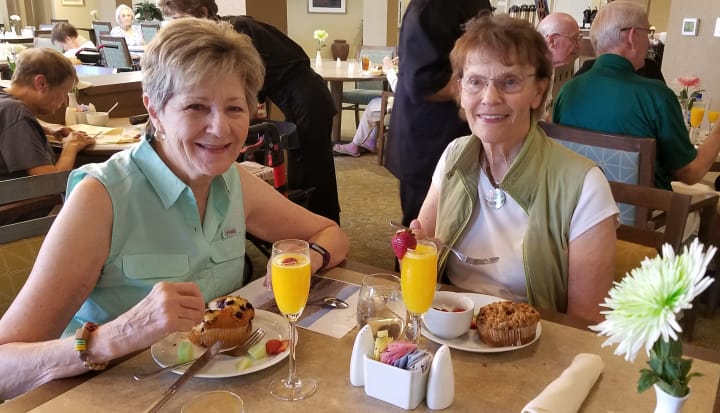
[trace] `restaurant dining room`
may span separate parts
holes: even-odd
[[[0,412],[324,412],[411,411],[560,413],[631,412],[720,412],[720,254],[720,75],[720,3],[715,0],[95,0],[0,0]]]

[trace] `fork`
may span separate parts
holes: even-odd
[[[431,241],[441,248],[445,248],[449,250],[462,262],[466,263],[470,265],[482,265],[491,264],[495,263],[499,261],[499,257],[477,258],[470,257],[466,255],[458,250],[444,243],[437,238],[433,238],[429,240]],[[410,229],[403,225],[393,221],[389,221],[391,226],[403,229]]]
[[[241,344],[232,348],[219,352],[218,355],[222,354],[233,357],[239,356],[245,353],[250,348],[260,342],[266,334],[262,328],[258,328]],[[167,366],[148,373],[134,375],[133,379],[137,381],[158,375],[167,371],[172,370],[192,364],[197,359],[191,359],[191,360],[173,365]]]

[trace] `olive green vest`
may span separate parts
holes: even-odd
[[[523,243],[523,258],[528,300],[533,306],[565,312],[567,307],[568,261],[568,243],[570,223],[582,190],[585,176],[594,163],[548,138],[534,121],[518,155],[498,186],[519,204],[528,215],[528,227]],[[486,203],[478,202],[478,184],[480,172],[481,141],[472,135],[459,138],[459,144],[448,154],[445,172],[438,204],[435,236],[453,246],[470,220],[473,209],[486,207]],[[449,250],[444,250],[440,257],[440,274],[443,273]]]

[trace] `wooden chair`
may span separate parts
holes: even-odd
[[[125,38],[105,35],[100,35],[99,39],[102,48],[102,52],[105,62],[105,66],[117,69],[120,71],[131,71],[135,69]]]
[[[0,317],[5,312],[25,282],[30,273],[44,238],[56,216],[58,210],[54,210],[50,215],[37,218],[0,226]],[[0,204],[20,204],[24,201],[45,197],[50,197],[54,196],[63,199],[61,195],[65,192],[69,171],[0,181]]]
[[[652,248],[647,256],[651,257],[657,252],[661,252],[662,245],[666,243],[670,245],[676,253],[680,253],[683,242],[683,236],[688,214],[691,210],[692,196],[665,190],[616,182],[610,182],[611,189],[616,202],[645,208],[651,212],[662,211],[666,217],[664,231],[651,230],[646,227],[621,224],[616,231],[619,242],[624,241],[636,246],[640,245]],[[684,313],[681,322],[683,329],[683,335],[689,342],[692,338],[696,316],[696,306]],[[644,257],[641,253],[637,258],[637,263],[626,262],[627,268],[618,274],[617,266],[615,276],[617,281],[630,270],[639,266]],[[702,202],[712,204],[714,208],[719,196],[715,195],[713,199],[708,198]]]
[[[378,122],[376,138],[376,145],[378,158],[378,165],[384,165],[385,147],[389,129],[390,109],[388,108],[390,101],[390,99],[394,97],[394,92],[384,91],[381,97],[380,118]]]
[[[101,35],[109,35],[112,29],[112,25],[111,22],[103,21],[93,21],[92,24],[91,41],[97,46],[101,45],[99,41]]]
[[[150,42],[160,29],[160,22],[145,22],[140,24],[141,31],[143,40],[146,45],[150,43]]]
[[[609,181],[620,182],[650,187],[654,187],[654,174],[656,143],[653,138],[642,138],[605,133],[559,125],[542,121],[538,123],[548,136],[556,140],[572,150],[596,162],[603,171]],[[648,214],[646,209],[621,205],[620,210],[620,219],[623,224],[648,226]]]
[[[359,112],[362,106],[366,106],[372,99],[381,97],[383,91],[388,89],[387,82],[377,81],[364,81],[360,82],[356,82],[355,89],[343,92],[341,101],[347,105],[342,106],[342,110],[353,110],[355,115],[356,128],[359,124]],[[364,56],[369,56],[372,65],[382,64],[383,58],[386,57],[395,58],[397,49],[393,46],[362,46],[358,54],[358,62]]]

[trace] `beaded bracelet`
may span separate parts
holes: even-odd
[[[87,346],[90,334],[97,330],[98,326],[96,323],[90,322],[85,322],[82,327],[76,330],[74,348],[78,353],[80,360],[83,362],[84,366],[90,370],[102,370],[107,367],[107,363],[94,363],[88,360],[87,351]]]

